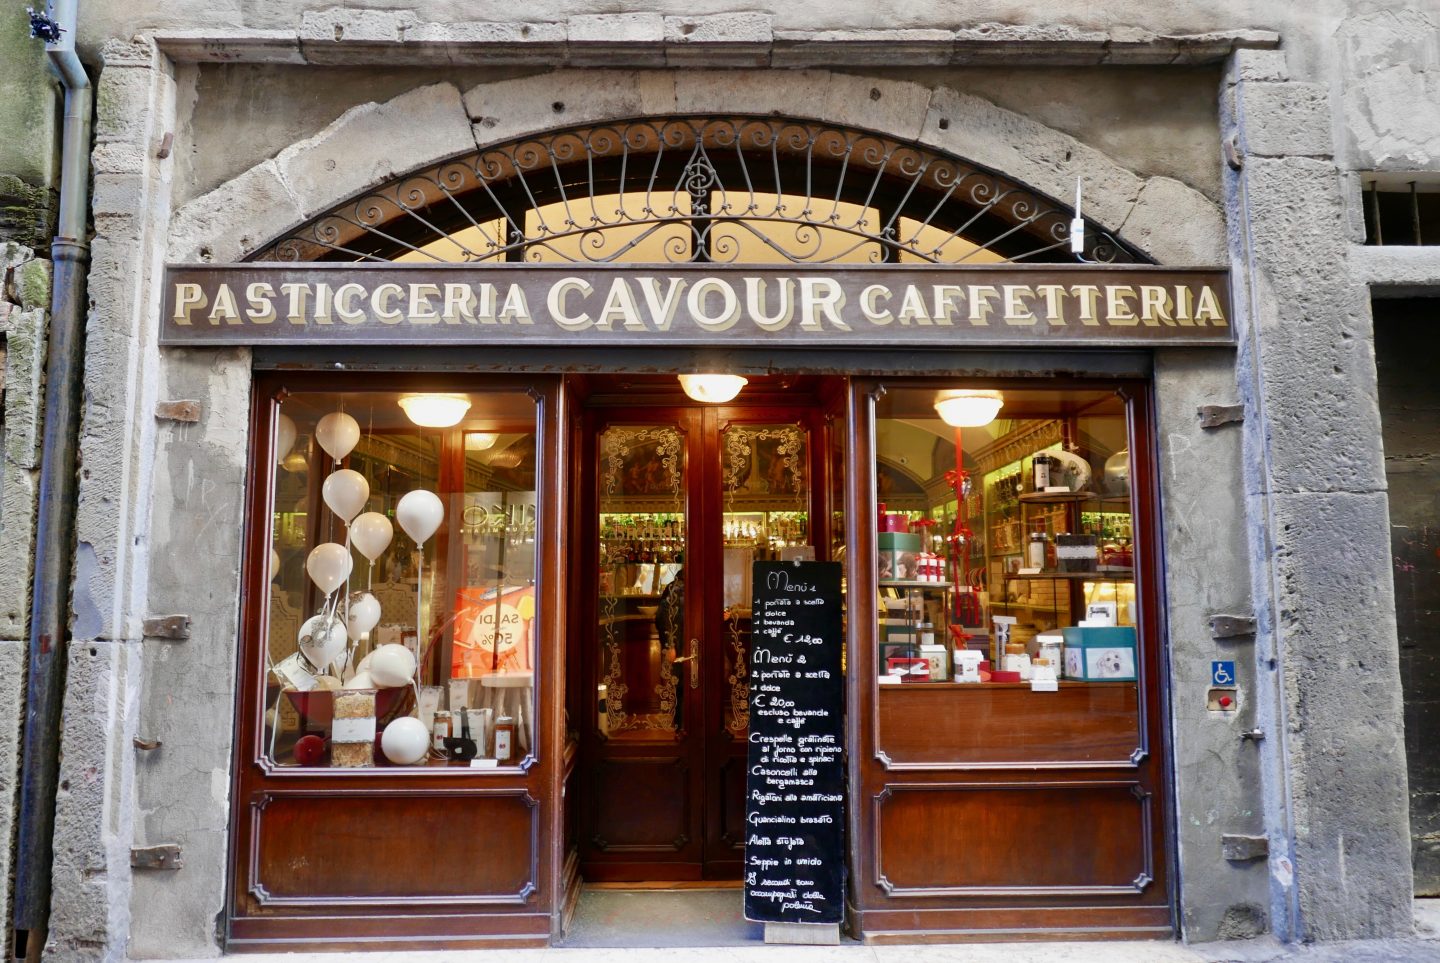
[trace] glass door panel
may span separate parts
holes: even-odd
[[[751,630],[752,566],[755,561],[815,558],[810,520],[809,432],[800,424],[730,424],[720,430],[721,476],[723,511],[720,520],[723,549],[722,641],[725,681],[722,713],[725,732],[735,741],[744,741],[748,727],[748,654]]]
[[[675,425],[623,425],[607,427],[599,436],[599,521],[598,638],[601,676],[598,695],[600,731],[612,740],[675,732],[684,726],[684,695],[680,677],[687,647],[684,620],[684,552],[686,533],[686,465],[684,433]]]

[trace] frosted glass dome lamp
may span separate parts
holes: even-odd
[[[985,426],[994,421],[1003,405],[1003,397],[999,391],[956,389],[939,392],[934,403],[934,408],[941,419],[948,425],[956,428]]]
[[[679,381],[687,396],[696,401],[704,403],[723,403],[734,399],[743,387],[748,383],[748,379],[740,376],[724,374],[695,373],[678,375]]]
[[[462,394],[416,394],[403,396],[398,400],[398,404],[412,423],[422,427],[442,428],[451,427],[459,423],[471,406],[469,398]]]
[[[497,433],[491,432],[466,432],[464,440],[464,448],[468,451],[485,451],[491,449],[496,443],[499,437]]]

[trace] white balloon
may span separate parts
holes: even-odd
[[[340,469],[328,475],[322,485],[322,497],[326,505],[348,525],[363,509],[369,498],[369,485],[363,475],[351,469]]]
[[[321,592],[328,596],[343,584],[349,576],[353,563],[353,559],[349,551],[340,544],[330,542],[317,545],[307,557],[306,568],[309,575]]]
[[[293,448],[297,435],[297,429],[293,419],[282,413],[277,416],[275,457],[277,465],[283,461]]]
[[[430,740],[424,725],[419,719],[409,716],[404,716],[394,720],[385,727],[381,740],[381,748],[384,755],[390,762],[400,765],[412,765],[424,759],[428,751]]]
[[[414,654],[403,645],[393,643],[380,646],[371,653],[368,671],[377,686],[382,687],[393,687],[408,684],[414,676],[416,669],[416,660]]]
[[[351,416],[343,412],[333,412],[322,417],[316,425],[315,436],[322,449],[337,461],[344,459],[355,447],[360,438],[360,428],[358,422]]]
[[[376,688],[375,682],[368,671],[359,671],[349,680],[344,683],[343,688],[347,690],[364,689],[369,689]]]
[[[311,664],[320,669],[325,669],[344,652],[347,639],[344,625],[337,619],[327,619],[321,615],[311,616],[302,626],[299,635],[299,647],[302,654]]]
[[[278,576],[281,562],[278,552],[273,547],[270,551],[270,578],[272,581]]]
[[[357,516],[350,522],[349,531],[352,543],[362,555],[373,562],[387,549],[393,537],[393,525],[387,517],[377,512],[367,512]]]
[[[349,601],[346,621],[349,638],[357,642],[377,625],[381,614],[381,608],[377,599],[368,592],[358,592],[351,595]]]
[[[443,520],[444,508],[440,498],[431,491],[421,489],[409,492],[401,498],[396,507],[396,517],[402,529],[419,545],[423,545],[435,532]]]

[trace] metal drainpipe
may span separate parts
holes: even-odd
[[[17,938],[24,937],[26,959],[39,959],[48,927],[56,786],[58,775],[61,714],[67,654],[80,408],[84,354],[85,280],[89,259],[87,226],[92,122],[92,85],[74,49],[78,0],[52,0],[49,16],[64,29],[58,40],[46,44],[47,55],[65,90],[58,227],[51,249],[53,276],[47,350],[43,442],[34,561],[34,583],[30,627],[13,919]]]

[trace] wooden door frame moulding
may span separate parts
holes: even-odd
[[[559,375],[480,374],[471,372],[362,372],[303,369],[256,371],[251,395],[237,663],[237,709],[234,716],[225,916],[226,946],[233,951],[301,950],[318,945],[354,948],[401,945],[418,948],[491,945],[544,946],[563,900],[564,862],[557,830],[563,810],[560,793],[566,756],[563,724],[565,608],[561,603],[566,580],[560,562],[566,543],[563,513],[568,483],[559,470],[568,452],[561,419],[565,410]],[[262,653],[268,634],[269,591],[261,582],[268,557],[274,494],[274,403],[290,392],[400,392],[410,390],[461,390],[474,394],[523,393],[535,400],[536,488],[539,525],[534,587],[546,617],[536,641],[538,667],[533,694],[538,739],[522,765],[486,770],[451,767],[283,770],[265,763],[263,729],[265,678]],[[252,861],[259,838],[255,819],[270,801],[282,798],[330,798],[403,797],[415,800],[517,798],[531,813],[527,844],[530,881],[516,895],[422,897],[276,897],[252,890],[257,877]]]
[[[893,763],[880,746],[876,658],[871,636],[877,586],[871,558],[874,552],[876,404],[888,387],[937,387],[936,377],[852,377],[847,402],[849,419],[847,466],[848,606],[847,738],[850,744],[851,799],[866,801],[849,811],[851,878],[849,910],[858,938],[872,942],[914,941],[961,941],[1003,938],[1051,938],[1089,933],[1161,935],[1160,919],[1167,921],[1164,933],[1175,933],[1178,890],[1174,806],[1173,742],[1167,714],[1171,683],[1165,613],[1163,533],[1160,529],[1160,487],[1154,426],[1155,384],[1151,377],[985,377],[969,374],[948,378],[942,388],[975,384],[1000,390],[1111,389],[1125,402],[1125,432],[1132,456],[1132,508],[1135,524],[1139,690],[1136,705],[1138,748],[1128,758],[1070,763]],[[1055,888],[969,887],[909,890],[886,883],[881,872],[878,805],[896,789],[995,789],[1015,785],[1080,787],[1111,783],[1133,787],[1146,810],[1142,832],[1148,867],[1133,884],[1116,889],[1084,887],[1063,894]],[[1084,908],[1072,902],[1094,897],[1151,899],[1163,892],[1164,904],[1133,902]],[[999,924],[986,918],[996,911],[995,899],[1018,899]],[[1034,901],[1059,896],[1066,901],[1048,906]],[[948,906],[933,905],[942,896],[962,901]],[[1024,780],[1021,773],[1034,773],[1038,779]]]

